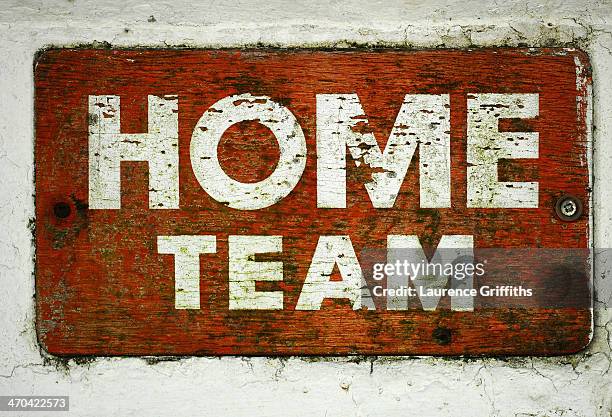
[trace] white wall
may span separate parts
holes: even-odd
[[[356,44],[377,44],[412,47],[528,46],[578,46],[589,54],[594,68],[595,180],[595,243],[598,248],[612,248],[612,3],[608,1],[557,1],[523,2],[473,0],[455,1],[380,0],[346,2],[331,0],[270,1],[167,1],[163,2],[90,0],[0,0],[0,283],[0,394],[71,395],[71,416],[205,415],[214,416],[368,416],[612,416],[612,262],[600,258],[595,274],[596,316],[594,340],[586,352],[568,357],[495,359],[389,358],[284,359],[262,358],[190,358],[153,364],[142,358],[104,358],[81,364],[71,361],[64,363],[41,356],[35,339],[34,312],[33,244],[29,224],[34,215],[33,158],[33,55],[42,47],[106,42],[118,46],[234,46],[262,44],[280,46],[346,46]]]

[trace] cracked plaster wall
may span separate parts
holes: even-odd
[[[71,395],[71,415],[88,416],[192,415],[275,416],[407,416],[612,416],[612,256],[603,248],[612,248],[612,87],[612,1],[425,1],[405,0],[349,2],[333,1],[171,1],[149,2],[126,0],[121,2],[80,0],[59,1],[0,0],[0,131],[0,269],[0,394]],[[32,61],[36,51],[43,47],[94,43],[106,46],[164,46],[183,45],[201,47],[270,45],[275,46],[330,46],[381,45],[411,47],[576,46],[589,53],[594,73],[594,239],[598,254],[595,267],[595,323],[593,343],[581,354],[552,358],[455,359],[435,358],[193,358],[160,361],[152,358],[109,358],[62,362],[42,355],[37,346],[33,324],[34,310],[33,246],[30,225],[34,210],[33,113]]]

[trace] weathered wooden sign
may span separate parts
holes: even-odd
[[[565,49],[505,49],[464,51],[177,50],[117,50],[59,49],[42,52],[35,65],[36,255],[37,332],[41,346],[56,355],[195,355],[478,354],[558,354],[578,351],[588,343],[591,331],[590,258],[590,66],[583,52]]]

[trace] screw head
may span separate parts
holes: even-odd
[[[583,207],[581,201],[576,197],[572,195],[564,195],[558,199],[555,208],[556,213],[559,218],[564,221],[574,221],[578,219],[582,214]]]
[[[572,200],[568,199],[561,203],[561,211],[564,216],[569,217],[574,216],[577,211],[577,207],[576,203]]]
[[[68,217],[69,216],[71,212],[71,208],[69,204],[64,202],[57,202],[53,207],[53,211],[55,216],[60,219],[64,219]]]

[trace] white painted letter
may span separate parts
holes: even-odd
[[[317,102],[317,206],[321,208],[346,208],[346,146],[358,167],[362,162],[370,168],[379,172],[372,172],[372,181],[364,184],[374,207],[379,208],[389,208],[393,206],[413,155],[418,145],[420,154],[419,162],[420,182],[420,206],[424,208],[442,208],[451,206],[450,193],[450,108],[448,95],[407,94],[401,106],[385,149],[381,151],[376,139],[372,133],[357,132],[358,124],[367,125],[367,119],[356,94],[318,94]]]
[[[474,94],[468,96],[467,147],[467,207],[488,208],[538,208],[538,182],[498,182],[498,159],[538,158],[538,142],[539,137],[537,132],[498,132],[498,120],[504,118],[533,118],[539,115],[539,94]]]
[[[175,265],[175,309],[200,309],[200,266],[199,255],[205,253],[216,253],[216,236],[210,236],[176,235],[178,236],[158,236],[157,241],[158,249],[158,253],[165,254],[173,254]]]
[[[349,298],[354,310],[361,308],[361,296],[362,272],[355,253],[349,236],[321,236],[319,240],[295,310],[319,310],[324,298]],[[341,281],[329,281],[335,265],[337,265],[342,279]]]
[[[393,264],[397,261],[415,266],[421,265],[425,268],[429,265],[434,264],[442,269],[444,265],[453,264],[455,261],[469,259],[473,262],[473,235],[443,235],[432,258],[432,264],[427,259],[417,236],[401,235],[389,235],[387,240],[388,264]],[[428,273],[426,268],[411,276],[400,274],[387,277],[387,288],[396,289],[407,285],[411,279],[418,292],[420,288],[424,289],[445,288],[450,277],[452,289],[473,289],[473,271],[460,280],[443,273]],[[473,297],[456,296],[451,298],[451,309],[457,311],[473,311]],[[387,297],[387,310],[408,310],[408,297]],[[419,296],[423,309],[430,311],[435,310],[440,300],[440,296],[421,296],[419,291]]]
[[[283,281],[283,262],[257,262],[253,259],[255,254],[262,253],[278,252],[282,251],[282,236],[235,236],[231,235],[228,237],[229,249],[229,310],[248,309],[283,309],[283,291],[270,292],[256,291],[256,281]]]
[[[179,168],[178,145],[178,98],[174,96],[157,97],[149,95],[148,100],[148,133],[134,134],[120,134],[120,98],[116,96],[89,96],[89,209],[121,209],[120,161],[148,161],[149,177],[149,208],[154,209],[179,209]]]
[[[255,210],[273,205],[289,194],[300,180],[306,164],[306,144],[303,132],[294,115],[286,108],[265,96],[253,96],[248,93],[224,98],[217,102],[203,114],[194,129],[190,148],[192,168],[196,177],[206,192],[217,201],[222,202],[235,209],[246,210]],[[257,121],[270,129],[276,138],[280,149],[279,161],[275,170],[267,179],[254,183],[242,183],[231,178],[224,172],[218,160],[217,148],[223,134],[230,126],[243,121]]]

